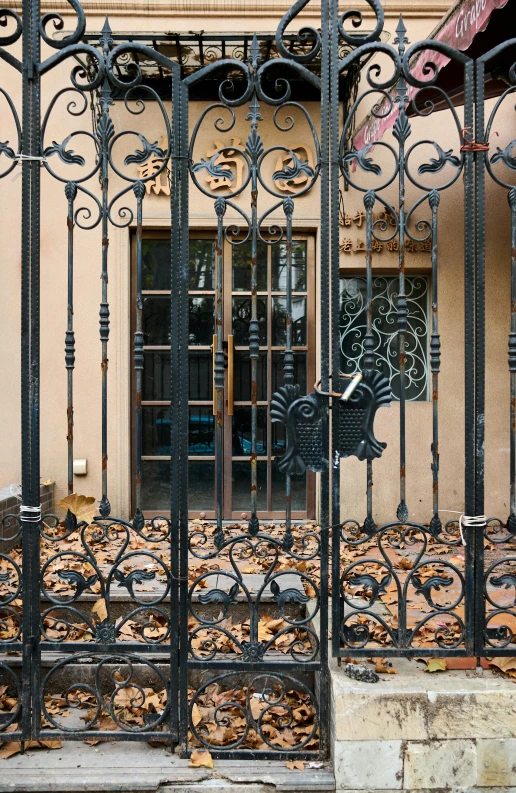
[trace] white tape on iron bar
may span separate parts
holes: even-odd
[[[20,505],[20,516],[22,521],[29,522],[39,523],[41,520],[41,506],[28,506]]]
[[[487,524],[487,519],[486,515],[473,516],[469,516],[460,511],[446,510],[441,509],[437,512],[442,513],[455,514],[459,515],[459,528],[462,544],[466,545],[464,537],[463,528],[472,528],[483,527]]]

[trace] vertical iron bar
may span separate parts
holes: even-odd
[[[372,373],[375,363],[374,355],[373,318],[373,295],[372,272],[372,211],[377,198],[373,190],[369,190],[364,197],[364,206],[366,210],[366,330],[364,341],[363,367],[365,376]],[[364,527],[367,533],[373,534],[376,526],[373,516],[373,477],[372,460],[368,459],[366,472],[367,488],[367,512]]]
[[[292,348],[293,339],[292,330],[292,219],[294,207],[293,199],[289,197],[282,202],[286,220],[286,262],[287,266],[286,277],[286,338],[284,362],[284,384],[290,386],[294,384],[294,358]],[[285,479],[285,535],[283,539],[283,547],[289,551],[293,546],[292,523],[291,515],[292,511],[291,494],[291,475],[286,472]]]
[[[255,91],[249,105],[249,112],[246,119],[252,123],[246,146],[246,150],[251,160],[251,319],[249,329],[249,354],[251,365],[251,516],[248,530],[251,535],[256,535],[259,529],[259,522],[257,516],[257,397],[257,370],[259,355],[259,329],[257,313],[257,256],[258,218],[257,209],[258,187],[258,160],[263,150],[263,145],[258,130],[258,121],[262,119],[260,107]],[[250,51],[250,63],[255,73],[260,60],[258,42],[255,34]],[[251,641],[257,640],[251,634]]]
[[[108,271],[108,253],[109,243],[108,226],[109,222],[108,209],[109,161],[108,156],[109,140],[113,132],[112,123],[109,114],[109,106],[112,102],[110,84],[105,76],[100,93],[100,118],[98,123],[101,164],[100,172],[102,199],[102,265],[101,272],[102,292],[99,316],[100,334],[102,354],[101,365],[102,393],[102,461],[101,465],[102,475],[102,496],[99,507],[101,517],[108,517],[111,509],[108,497],[108,446],[107,433],[108,427],[107,404],[108,374],[108,360],[107,353],[109,334]],[[102,32],[101,42],[104,57],[107,59],[112,41],[107,17]]]
[[[438,246],[437,213],[440,200],[440,195],[438,191],[432,190],[429,195],[429,203],[432,213],[431,228],[432,250],[431,256],[432,268],[432,288],[430,358],[430,362],[432,374],[432,443],[431,447],[432,461],[431,467],[432,473],[433,515],[430,524],[430,530],[435,536],[441,531],[442,525],[439,515],[439,443],[438,420],[439,381],[440,363],[440,338],[438,320]]]
[[[144,343],[144,338],[142,326],[142,315],[143,311],[142,296],[142,237],[143,233],[142,222],[142,206],[145,193],[145,184],[139,180],[134,183],[133,188],[137,203],[136,252],[136,324],[134,338],[133,358],[135,373],[135,472],[136,516],[141,516],[142,450],[142,386],[144,359],[143,347]]]
[[[516,534],[516,187],[509,191],[508,198],[511,214],[511,320],[509,340],[510,401],[510,513],[506,524],[512,535]]]
[[[68,230],[68,279],[67,318],[67,329],[65,337],[65,363],[67,371],[67,433],[68,455],[68,494],[73,493],[73,421],[74,417],[73,400],[73,374],[75,362],[75,338],[73,324],[73,315],[74,311],[73,302],[74,256],[74,203],[78,189],[75,183],[68,182],[65,187],[65,192],[68,202],[67,226]]]
[[[223,492],[224,488],[223,473],[223,422],[224,400],[224,375],[223,326],[223,243],[224,239],[223,226],[224,216],[226,209],[226,201],[222,198],[215,200],[215,208],[218,223],[217,230],[216,273],[215,319],[216,339],[214,383],[215,391],[213,395],[216,423],[215,431],[216,445],[216,529],[214,540],[216,547],[220,548],[224,541],[224,536],[222,527],[223,513]]]
[[[179,542],[180,564],[180,636],[179,705],[180,709],[179,730],[179,741],[182,752],[187,750],[188,720],[188,591],[188,398],[188,369],[189,365],[188,352],[188,253],[189,239],[188,225],[189,221],[188,208],[188,175],[186,154],[188,150],[188,88],[181,82],[179,88],[179,223],[178,234],[180,242],[178,269],[179,324],[178,345],[179,408],[177,414],[179,441],[179,462],[178,469],[179,491]]]
[[[484,510],[484,408],[485,386],[485,159],[484,153],[465,151],[465,509],[467,515],[482,515]],[[468,650],[478,656],[483,653],[485,618],[484,583],[484,527],[480,526],[466,535],[466,609],[465,613]],[[484,62],[467,62],[465,69],[465,83],[464,128],[474,130],[474,140],[484,141]]]
[[[171,249],[170,272],[171,297],[170,326],[170,387],[171,399],[170,426],[171,434],[170,438],[171,450],[170,475],[171,490],[170,513],[171,524],[170,535],[170,573],[171,577],[170,616],[170,727],[173,738],[178,739],[179,701],[179,626],[183,621],[183,614],[180,615],[178,586],[180,527],[179,499],[181,475],[179,457],[181,449],[180,438],[180,416],[178,408],[180,403],[179,338],[179,314],[180,260],[181,250],[180,246],[181,220],[179,169],[181,148],[181,113],[179,92],[180,82],[180,66],[172,71],[171,132],[171,181],[170,202],[171,220],[170,241]],[[184,371],[183,378],[188,375]]]

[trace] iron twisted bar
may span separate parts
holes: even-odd
[[[430,524],[430,531],[437,536],[442,531],[442,525],[439,515],[439,427],[438,422],[439,410],[438,406],[439,390],[440,355],[440,340],[438,318],[438,233],[437,213],[440,200],[440,193],[432,189],[428,198],[432,214],[431,227],[432,251],[432,310],[430,352],[430,363],[432,374],[432,461],[433,503],[433,514]]]
[[[373,372],[375,364],[374,354],[373,321],[372,250],[373,235],[372,230],[372,211],[376,201],[376,194],[371,190],[365,194],[363,201],[366,211],[366,251],[365,255],[366,263],[366,331],[364,341],[363,372],[367,376]],[[368,459],[366,465],[366,486],[367,512],[364,524],[364,530],[369,534],[373,534],[376,528],[376,524],[373,517],[373,461]]]
[[[144,362],[144,355],[143,351],[144,339],[142,321],[143,306],[142,299],[142,273],[143,199],[145,195],[145,184],[141,181],[136,181],[133,185],[133,191],[137,200],[136,249],[136,301],[135,310],[136,322],[134,338],[133,360],[135,373],[135,476],[136,516],[141,516],[142,452],[142,385]]]
[[[216,419],[215,423],[216,443],[215,453],[217,462],[216,471],[216,530],[214,541],[217,547],[224,543],[224,537],[222,525],[223,515],[223,423],[224,401],[224,377],[225,361],[223,347],[223,245],[224,241],[223,230],[224,217],[226,210],[226,201],[222,198],[215,200],[215,210],[217,217],[216,277],[215,312],[216,344],[214,374],[214,389],[213,398],[215,405]]]
[[[286,325],[286,333],[284,363],[284,385],[289,386],[294,386],[294,358],[292,348],[292,217],[294,209],[294,201],[290,198],[283,200],[283,206],[286,222],[286,315],[285,319]],[[286,471],[285,478],[285,533],[283,542],[286,549],[291,549],[294,543],[291,522],[292,505],[291,500],[291,475]]]
[[[101,460],[102,480],[102,495],[99,507],[100,515],[106,518],[110,513],[111,509],[108,497],[108,414],[107,396],[108,380],[108,360],[109,320],[108,285],[108,254],[109,242],[108,225],[109,221],[108,204],[109,170],[109,141],[115,131],[109,113],[109,107],[112,103],[110,82],[107,76],[103,80],[99,96],[100,112],[97,127],[97,133],[99,137],[101,156],[100,174],[102,198],[102,219],[101,223],[102,237],[102,268],[101,273],[102,293],[99,316],[100,320],[100,335],[102,351],[101,369],[102,387],[102,456]],[[112,42],[109,24],[107,18],[102,31],[101,42],[103,57],[107,60]]]
[[[68,214],[67,218],[68,234],[68,284],[67,329],[65,339],[65,361],[67,372],[67,432],[68,454],[68,493],[73,494],[73,446],[74,442],[73,429],[74,410],[73,405],[73,372],[75,364],[75,337],[73,325],[73,315],[74,311],[73,298],[74,266],[74,203],[77,193],[77,185],[73,182],[68,182],[65,187],[65,193],[68,203]]]
[[[399,279],[398,310],[399,365],[400,377],[400,423],[399,427],[400,441],[400,501],[396,514],[401,523],[408,519],[408,510],[406,502],[406,383],[406,355],[407,303],[405,289],[405,143],[410,131],[406,110],[409,101],[406,82],[403,76],[398,82],[396,88],[396,99],[399,109],[399,114],[394,127],[393,133],[399,145],[398,195],[399,201],[399,252],[398,259]],[[408,42],[406,35],[406,29],[401,16],[396,32],[397,36],[394,43],[398,45],[398,53],[401,60],[405,51],[405,46]]]

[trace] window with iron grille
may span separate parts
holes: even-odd
[[[426,276],[406,276],[405,283],[408,315],[405,348],[406,357],[405,398],[409,401],[426,401],[429,397],[429,360],[428,352],[429,334],[428,330],[430,293],[430,279]],[[399,347],[397,304],[399,281],[397,276],[374,276],[373,281],[373,327],[375,366],[389,378],[394,399],[400,399]],[[342,276],[340,282],[340,315],[339,319],[341,362],[341,371],[346,374],[353,374],[361,370],[366,330],[366,276]]]

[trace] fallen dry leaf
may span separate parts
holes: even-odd
[[[6,759],[21,752],[21,742],[10,742],[3,745],[0,749],[0,759]]]
[[[427,660],[427,665],[424,671],[433,673],[435,672],[446,671],[447,667],[447,663],[445,659],[432,658]]]
[[[300,760],[295,760],[297,761],[286,761],[285,766],[290,770],[299,770],[303,771],[305,767],[305,762]]]
[[[108,614],[107,609],[106,602],[104,598],[99,598],[95,603],[91,610],[98,616],[101,622],[106,621]]]
[[[92,522],[96,515],[97,511],[94,505],[95,503],[95,498],[74,493],[60,500],[59,507],[64,510],[69,511],[76,516],[78,522],[85,521],[88,525]]]
[[[204,767],[208,768],[213,769],[214,766],[212,757],[209,751],[195,751],[194,749],[188,762],[188,767]]]
[[[494,666],[498,668],[505,673],[516,671],[516,657],[501,657],[491,659],[490,666]]]
[[[191,717],[193,725],[196,726],[202,721],[203,715],[200,709],[196,703],[193,704],[192,710]]]

